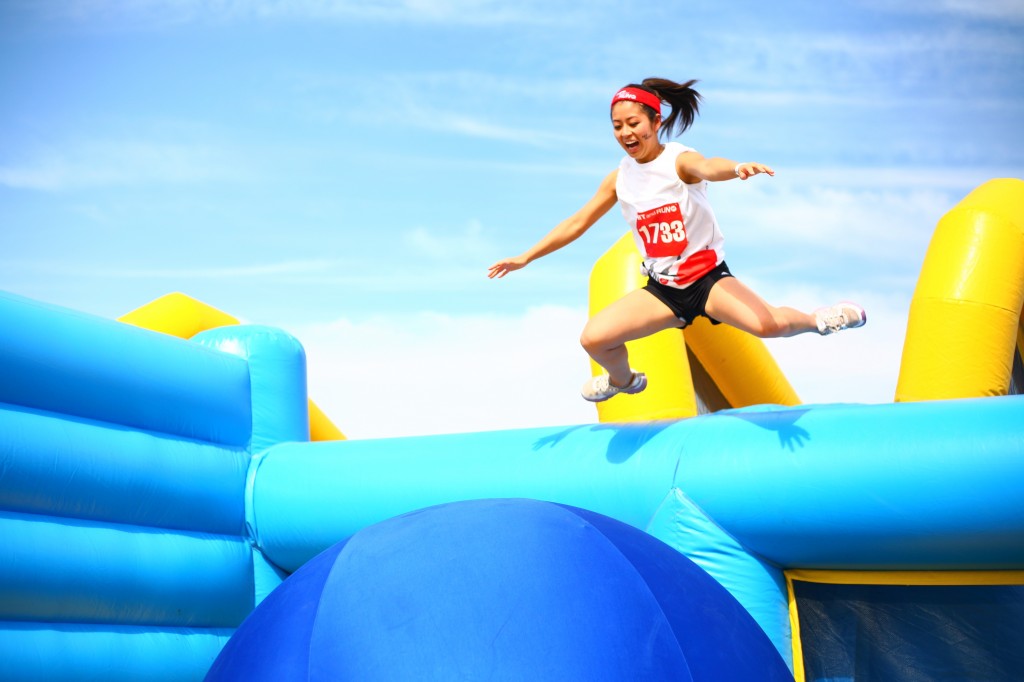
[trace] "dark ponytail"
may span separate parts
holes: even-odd
[[[659,132],[659,136],[666,137],[682,134],[692,125],[699,112],[699,105],[701,101],[701,96],[692,86],[697,83],[696,79],[681,84],[667,79],[657,78],[646,78],[640,85],[634,84],[626,87],[640,88],[651,92],[663,101],[668,103],[671,109],[669,115],[663,119],[662,127]],[[658,113],[646,105],[642,105],[651,119]]]

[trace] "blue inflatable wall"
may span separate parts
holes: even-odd
[[[236,327],[213,330],[190,342],[0,293],[0,316],[4,330],[0,367],[0,655],[7,680],[198,680],[235,629],[279,578],[253,553],[245,523],[244,489],[252,453],[271,444],[307,438],[304,351],[293,338],[271,328]]]
[[[309,443],[304,350],[291,336],[267,327],[223,327],[186,341],[0,293],[0,540],[0,655],[4,680],[201,680],[236,628],[281,579],[327,548],[376,523],[428,506],[485,498],[531,498],[591,510],[650,533],[705,570],[743,605],[787,662],[792,663],[784,569],[988,570],[1024,568],[1024,404],[1022,396],[869,406],[836,405],[734,410],[682,421],[626,425],[593,425],[366,441]]]

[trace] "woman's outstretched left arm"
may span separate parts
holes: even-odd
[[[762,173],[774,176],[774,170],[767,165],[755,162],[738,162],[720,157],[706,157],[695,151],[690,151],[680,154],[676,159],[676,170],[679,177],[685,182],[691,184],[702,180],[713,181],[723,181],[738,178],[744,180]]]

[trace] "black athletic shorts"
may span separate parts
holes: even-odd
[[[715,283],[724,278],[733,276],[724,260],[708,273],[685,288],[681,289],[661,284],[654,279],[649,277],[648,282],[644,288],[665,304],[682,323],[679,328],[684,328],[692,322],[698,316],[707,317],[715,326],[721,322],[707,315],[705,308],[710,292]]]

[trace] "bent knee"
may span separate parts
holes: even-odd
[[[599,337],[591,332],[586,327],[581,334],[579,340],[580,344],[583,348],[585,350],[589,352],[599,346]]]
[[[580,338],[580,345],[588,352],[605,350],[612,342],[608,335],[602,332],[599,326],[588,323],[581,333]]]

